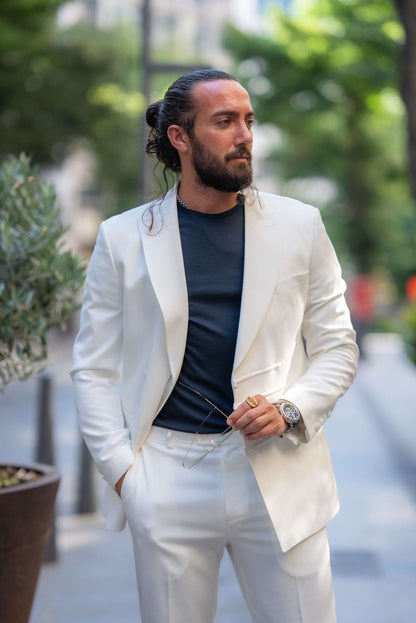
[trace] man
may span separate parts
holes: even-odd
[[[162,199],[111,218],[102,224],[89,268],[72,373],[83,435],[107,485],[104,508],[110,528],[122,529],[126,517],[133,536],[142,623],[212,623],[215,619],[218,572],[222,554],[227,547],[253,621],[260,623],[335,623],[335,609],[325,526],[338,510],[338,499],[323,426],[336,402],[353,381],[358,357],[338,263],[317,210],[294,200],[253,191],[251,161],[253,112],[247,91],[231,76],[219,71],[200,70],[179,78],[146,113],[151,130],[147,150],[178,176],[178,182]]]

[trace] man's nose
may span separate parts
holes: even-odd
[[[242,144],[251,145],[253,141],[252,130],[247,126],[246,122],[243,122],[239,124],[238,123],[235,139],[236,144]]]

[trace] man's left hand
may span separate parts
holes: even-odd
[[[262,395],[257,394],[253,396],[257,402],[257,406],[251,408],[245,400],[238,406],[236,410],[231,413],[227,420],[227,424],[233,427],[233,429],[241,432],[247,440],[256,440],[268,437],[280,437],[287,430],[288,426],[278,409]]]

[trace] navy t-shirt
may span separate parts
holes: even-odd
[[[231,381],[240,311],[244,264],[244,205],[239,203],[230,210],[217,214],[208,214],[184,208],[178,203],[179,225],[188,293],[189,320],[186,349],[179,379],[167,401],[154,421],[154,425],[187,432],[196,432],[205,418],[210,415],[199,432],[203,433],[221,433],[226,427],[225,417],[192,390],[196,390],[222,410],[228,416],[233,409],[233,397]]]

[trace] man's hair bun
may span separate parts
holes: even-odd
[[[160,108],[164,100],[160,100],[155,102],[149,106],[146,112],[146,121],[150,128],[157,128]]]

